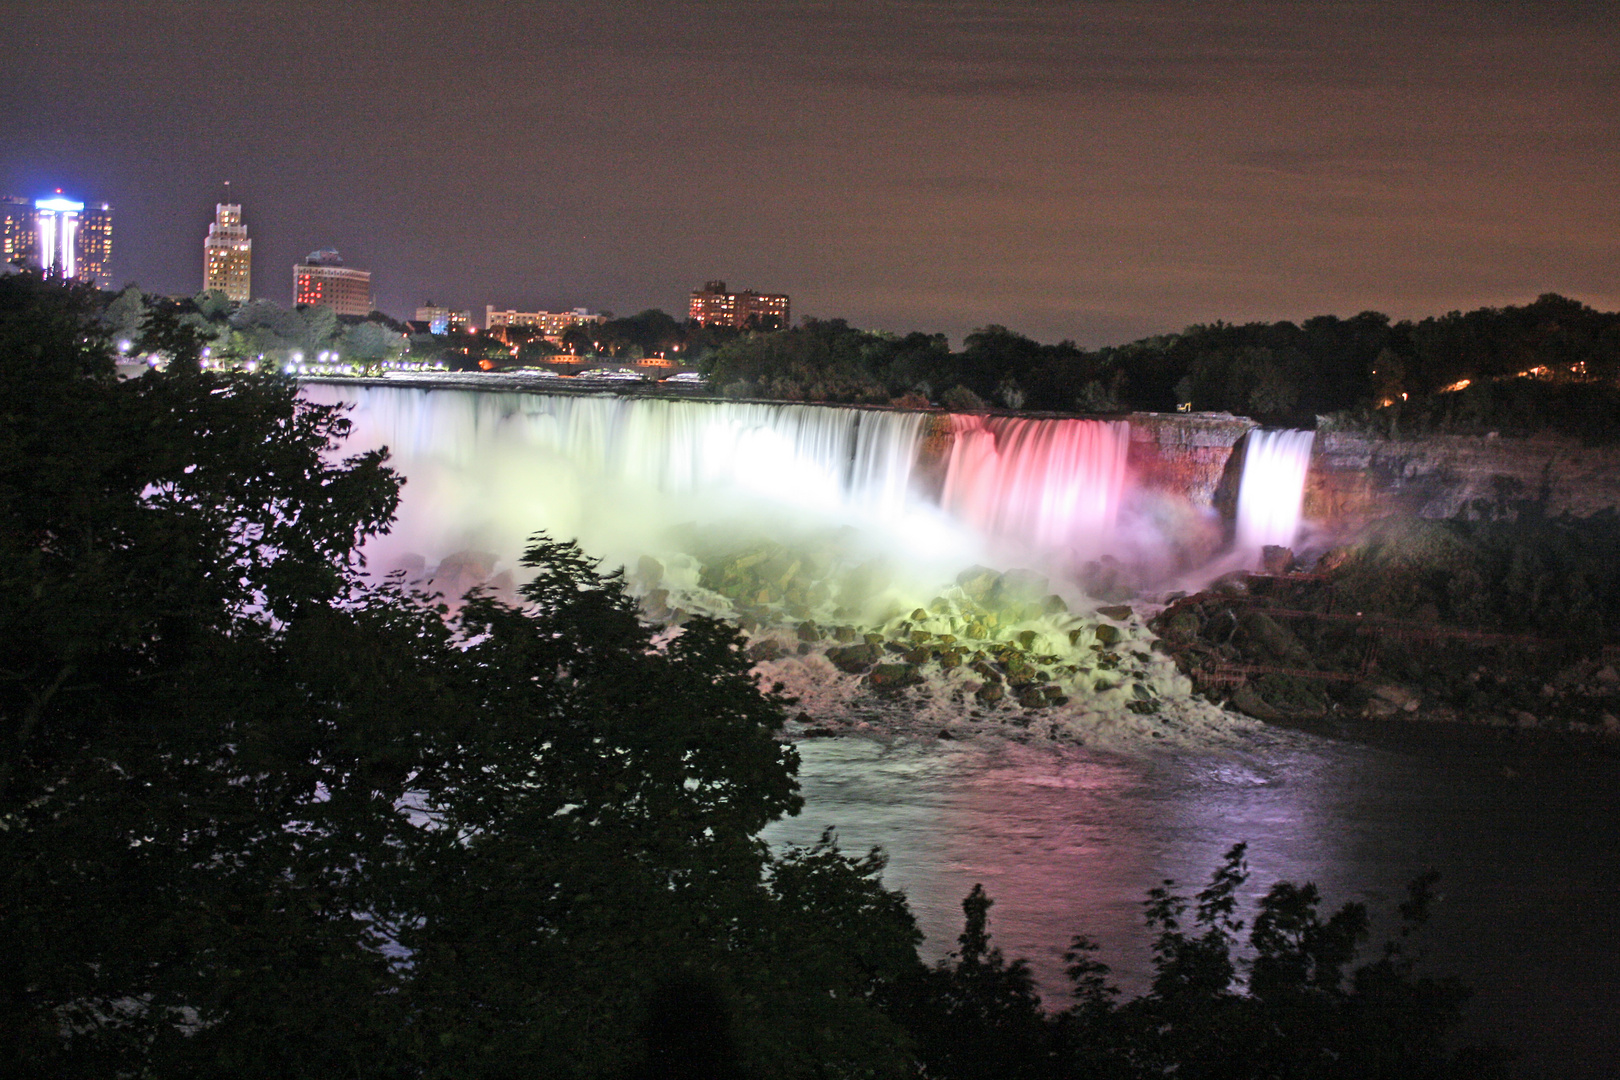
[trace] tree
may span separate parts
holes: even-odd
[[[454,613],[357,576],[357,545],[387,525],[399,492],[381,451],[341,458],[342,412],[302,401],[291,383],[269,376],[230,376],[180,367],[121,382],[92,318],[93,294],[23,274],[0,280],[0,508],[0,751],[0,1023],[11,1075],[500,1076],[525,1063],[548,1076],[600,1076],[663,1060],[650,1017],[674,986],[698,986],[729,1021],[736,1060],[756,1075],[813,1076],[826,1066],[899,1076],[905,1038],[875,1006],[879,988],[915,959],[915,931],[902,899],[878,885],[879,858],[846,859],[829,843],[774,859],[756,835],[765,821],[798,806],[793,749],[773,737],[784,719],[781,698],[758,692],[734,630],[699,619],[657,642],[616,577],[604,576],[574,546],[537,538],[522,610],[475,595]]]

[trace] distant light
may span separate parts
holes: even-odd
[[[57,197],[36,200],[36,209],[58,212],[81,212],[85,203],[65,198]]]
[[[117,344],[118,351],[122,354],[127,354],[132,347],[132,342],[126,339],[127,340],[120,340]]]

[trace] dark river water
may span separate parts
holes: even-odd
[[[1380,726],[1333,732],[1266,731],[1241,750],[1132,756],[998,742],[883,742],[846,738],[801,741],[804,813],[767,830],[772,843],[810,843],[830,824],[849,852],[880,845],[890,858],[884,882],[905,891],[926,935],[930,959],[952,949],[961,926],[960,900],[979,881],[992,896],[991,932],[1006,954],[1030,959],[1050,1005],[1062,1002],[1061,953],[1075,932],[1098,939],[1126,992],[1143,988],[1149,957],[1140,904],[1145,890],[1167,877],[1196,892],[1234,841],[1248,841],[1251,900],[1279,879],[1316,882],[1330,910],[1351,899],[1370,906],[1375,932],[1362,956],[1373,959],[1412,878],[1430,867],[1441,872],[1441,900],[1424,935],[1430,972],[1457,975],[1476,990],[1464,1036],[1495,1039],[1519,1051],[1518,1073],[1526,1077],[1618,1077],[1620,1068],[1620,755],[1607,748],[1556,744],[1495,730]]]

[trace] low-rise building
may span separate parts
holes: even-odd
[[[524,328],[537,331],[539,336],[558,343],[569,327],[581,324],[605,322],[606,318],[603,314],[590,312],[585,308],[575,308],[567,312],[523,312],[512,310],[499,310],[487,304],[485,331],[511,344],[511,335],[507,332],[511,328]]]

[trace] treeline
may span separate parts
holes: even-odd
[[[1385,431],[1523,431],[1552,428],[1601,439],[1620,421],[1620,313],[1603,313],[1551,293],[1532,303],[1398,322],[1373,311],[1347,318],[1323,315],[1302,322],[1196,325],[1182,332],[1090,351],[1067,341],[1048,346],[996,324],[970,333],[957,351],[941,335],[872,333],[838,320],[808,320],[789,330],[745,335],[711,350],[698,361],[717,391],[730,396],[855,403],[925,402],[947,407],[1094,413],[1137,411],[1223,411],[1289,426],[1315,426],[1317,416]]]
[[[365,317],[340,316],[328,305],[305,305],[290,308],[268,300],[254,300],[238,306],[216,289],[186,299],[148,295],[132,284],[118,293],[103,293],[99,324],[121,354],[132,356],[144,350],[145,334],[155,315],[158,323],[185,328],[209,350],[209,358],[240,365],[250,362],[284,363],[295,357],[313,362],[325,352],[355,363],[368,364],[415,355],[422,358],[436,357],[456,343],[426,335],[410,336],[408,326],[376,310]]]

